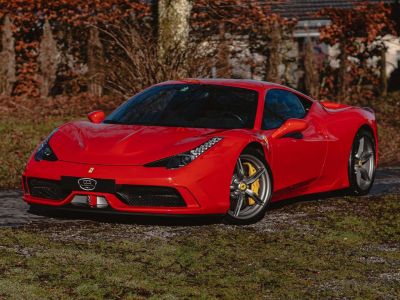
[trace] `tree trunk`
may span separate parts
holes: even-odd
[[[0,53],[0,94],[10,96],[13,91],[14,84],[16,81],[16,67],[15,44],[15,40],[13,36],[12,25],[11,21],[7,15],[4,20],[4,24],[1,31],[1,42],[2,50]]]
[[[305,82],[305,86],[307,93],[313,97],[318,98],[319,86],[319,78],[318,71],[315,60],[314,49],[314,45],[310,38],[309,37],[306,41],[304,57]]]
[[[380,68],[380,92],[382,96],[386,96],[387,94],[388,83],[386,69],[386,51],[385,47],[382,47],[381,51]]]
[[[274,24],[270,36],[270,43],[268,47],[268,56],[266,60],[266,80],[275,83],[280,83],[279,68],[281,64],[281,57],[279,51],[280,44],[282,39],[280,29],[278,24]]]
[[[98,96],[103,96],[103,88],[105,83],[104,66],[104,49],[99,37],[99,30],[95,27],[90,27],[89,35],[88,50],[88,91],[92,94]]]
[[[348,74],[347,70],[348,66],[348,56],[346,50],[346,44],[343,42],[344,43],[340,43],[340,53],[339,58],[340,62],[338,76],[338,90],[337,97],[336,101],[340,103],[346,101],[348,96]]]
[[[219,40],[220,42],[218,46],[218,51],[216,57],[216,65],[217,77],[222,78],[230,78],[232,75],[230,61],[230,51],[229,46],[227,42],[226,37],[225,27],[223,23],[222,22],[219,26]]]
[[[158,45],[159,57],[161,60],[165,60],[166,56],[172,52],[174,53],[185,50],[188,42],[189,30],[189,20],[192,7],[192,4],[190,0],[158,0]]]
[[[40,92],[41,96],[47,97],[50,93],[53,86],[55,82],[57,74],[58,64],[60,60],[60,53],[58,50],[57,43],[52,33],[51,27],[47,19],[43,28],[43,36],[39,48],[39,54],[38,58],[40,69],[41,77],[41,81]]]

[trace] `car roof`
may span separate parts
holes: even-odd
[[[302,95],[308,98],[311,98],[298,91],[286,86],[279,84],[271,82],[251,79],[236,79],[214,78],[216,79],[208,78],[184,78],[186,79],[173,80],[162,82],[156,85],[175,84],[212,84],[219,85],[234,86],[256,90],[263,89],[279,88],[294,92]]]
[[[174,80],[161,83],[162,84],[186,83],[197,84],[207,84],[224,85],[231,86],[246,87],[254,89],[264,88],[266,87],[281,86],[277,84],[272,83],[263,81],[246,79],[218,79],[198,78],[186,78],[188,79]]]
[[[291,91],[308,99],[314,101],[312,98],[298,91],[283,85],[278,84],[265,81],[256,80],[248,79],[226,79],[220,78],[216,79],[200,78],[186,78],[188,79],[174,80],[168,81],[160,83],[157,85],[176,84],[209,84],[239,87],[256,90],[268,90],[274,88],[284,89],[288,91]]]

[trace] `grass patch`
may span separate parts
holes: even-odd
[[[394,298],[400,294],[400,246],[398,238],[400,234],[400,195],[393,195],[382,198],[353,198],[331,199],[297,203],[271,210],[264,220],[254,225],[241,227],[220,225],[196,226],[168,226],[128,223],[113,223],[89,221],[80,221],[55,224],[33,224],[25,227],[0,229],[0,298],[76,298],[179,299],[183,298],[210,299],[219,298],[234,299],[331,298]],[[285,221],[286,215],[293,216]]]

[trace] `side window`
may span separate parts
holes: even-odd
[[[267,92],[264,107],[264,111],[262,129],[266,130],[279,128],[287,119],[294,118],[303,118],[306,114],[305,108],[299,98],[294,94],[290,92],[283,90],[274,89]]]
[[[307,114],[311,107],[313,103],[314,102],[303,97],[301,97],[297,95],[297,96],[301,102],[304,108],[305,108],[306,114]]]

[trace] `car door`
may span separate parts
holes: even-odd
[[[318,118],[317,107],[316,103],[287,90],[279,89],[272,89],[267,92],[264,105],[264,109],[262,125],[262,129],[268,131],[274,131],[278,128],[283,125],[285,121],[292,118],[299,119],[303,119],[307,122],[308,126],[303,132],[290,134],[280,138],[269,138],[270,149],[272,158],[272,170],[274,178],[274,190],[277,191],[289,189],[294,190],[306,187],[310,183],[319,178],[324,165],[327,148],[327,144],[322,120]]]

